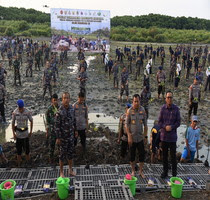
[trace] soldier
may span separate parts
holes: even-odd
[[[2,84],[5,88],[5,79],[7,75],[7,71],[3,68],[3,65],[1,61],[0,63],[0,84]]]
[[[87,73],[85,71],[84,67],[81,67],[80,73],[79,74],[77,78],[78,81],[79,79],[80,83],[80,87],[79,85],[80,89],[80,92],[83,92],[86,96],[86,87],[85,89],[87,79],[88,79]]]
[[[85,57],[82,49],[79,50],[81,51],[79,51],[77,56],[79,61],[83,60],[84,58]]]
[[[85,102],[85,94],[81,92],[78,95],[78,100],[73,106],[75,113],[76,125],[76,129],[78,132],[78,134],[80,137],[81,142],[83,150],[83,154],[85,154],[86,150],[86,132],[88,128],[88,108]]]
[[[69,170],[69,174],[74,176],[75,174],[72,168],[73,156],[75,150],[74,143],[74,131],[76,130],[75,121],[74,109],[73,109],[72,105],[68,104],[70,103],[70,95],[68,92],[64,92],[62,96],[62,104],[56,114],[55,121],[56,139],[56,144],[59,145],[60,151],[59,159],[60,169],[60,177],[64,177],[63,167],[64,163],[65,158],[66,159],[68,160]],[[78,135],[77,130],[75,133],[76,138]]]
[[[136,175],[135,174],[135,165],[136,149],[138,150],[139,156],[139,167],[140,169],[139,174],[142,178],[146,178],[145,177],[143,173],[143,168],[145,156],[144,143],[145,142],[146,144],[147,138],[147,123],[146,114],[144,109],[140,104],[140,98],[138,94],[133,95],[133,100],[132,107],[127,111],[126,122],[126,130],[128,138],[128,143],[130,147],[130,159],[132,171],[132,176]],[[144,126],[144,133],[143,130],[143,124]]]
[[[169,82],[173,82],[174,76],[175,76],[176,66],[176,59],[174,55],[173,54],[171,62],[170,66],[171,64],[170,68],[169,81]]]
[[[5,54],[5,48],[3,44],[1,47],[1,51],[0,49],[1,53],[1,55],[3,62],[5,58],[4,52]]]
[[[50,97],[52,96],[52,88],[51,84],[52,74],[52,70],[51,70],[49,61],[46,62],[46,67],[44,71],[43,80],[43,84],[44,88],[42,89],[44,89],[43,96],[43,100],[45,95],[46,93],[47,88],[49,91]]]
[[[17,86],[16,82],[17,78],[19,81],[19,85],[21,85],[20,69],[20,64],[19,59],[18,61],[16,54],[14,57],[13,67],[14,65],[14,85]]]
[[[21,43],[19,44],[18,55],[18,60],[22,66],[22,58],[23,48],[23,44]]]
[[[50,48],[47,46],[46,47],[44,50],[44,62],[48,61],[49,59]]]
[[[164,63],[165,55],[165,51],[163,49],[160,54],[161,58],[161,64],[163,67]]]
[[[60,55],[60,59],[59,64],[63,65],[64,63],[64,53],[62,48]]]
[[[191,56],[191,58],[187,60],[187,66],[186,79],[188,80],[189,79],[190,71],[192,67],[192,62],[193,58]]]
[[[84,67],[85,72],[87,69],[87,62],[85,60],[85,56],[80,62],[80,63],[79,67],[80,65],[79,70],[80,72],[82,66],[83,67]]]
[[[4,85],[3,86],[0,82],[0,109],[2,120],[5,124],[6,122],[5,113],[4,102],[5,104],[6,91]]]
[[[140,75],[140,71],[142,66],[143,67],[142,65],[142,61],[140,57],[138,57],[136,63],[136,73],[135,80],[137,80],[137,79]]]
[[[48,137],[50,141],[50,163],[52,162],[54,154],[56,140],[55,123],[55,114],[57,113],[58,107],[58,96],[57,94],[53,94],[51,100],[51,104],[48,108],[45,114],[46,120],[46,138],[48,141]]]
[[[198,54],[196,54],[193,60],[194,62],[194,72],[196,73],[198,69],[199,62],[199,58]]]
[[[128,110],[132,105],[128,103],[126,105],[125,113],[120,116],[119,127],[119,132],[118,139],[117,141],[119,145],[120,143],[121,148],[121,152],[120,154],[122,158],[125,158],[128,148],[128,139],[125,127],[126,114]]]
[[[190,122],[192,111],[193,109],[193,115],[197,115],[198,103],[200,100],[201,94],[200,85],[198,83],[198,77],[195,77],[194,80],[193,84],[189,87],[189,106],[188,119]]]
[[[160,66],[159,69],[158,73],[157,71],[157,76],[158,90],[158,100],[160,97],[161,92],[162,94],[162,96],[164,100],[165,86],[166,75],[165,72],[163,70],[162,66]]]
[[[127,70],[127,69],[124,65],[124,67],[121,74],[121,88],[120,95],[118,101],[118,102],[122,100],[122,96],[124,92],[124,89],[126,93],[127,103],[129,99],[129,95],[128,80],[128,75],[129,77]]]
[[[30,73],[30,77],[32,77],[32,73],[33,61],[33,56],[32,58],[31,54],[30,52],[28,58],[27,56],[27,61],[28,65],[26,69],[26,77],[28,77],[28,73]]]
[[[151,94],[149,86],[146,86],[141,93],[140,98],[141,96],[140,100],[141,104],[144,108],[146,113],[146,119],[150,118],[149,117],[149,102],[151,98]]]
[[[113,76],[114,84],[114,88],[117,88],[118,90],[119,79],[118,81],[118,76],[119,68],[117,64],[117,61],[115,61],[115,63],[113,67],[112,68]]]
[[[67,61],[68,59],[67,55],[68,57],[68,51],[66,47],[64,50],[64,60]]]
[[[155,49],[152,51],[152,58],[154,62],[154,66],[155,65],[156,55],[157,53]]]
[[[9,63],[9,67],[11,70],[12,62],[12,51],[9,47],[7,54],[8,59]]]
[[[51,59],[51,67],[53,79],[53,84],[55,88],[56,86],[56,85],[58,74],[58,70],[57,63],[58,63],[56,58],[56,54],[54,54]]]
[[[22,159],[21,160],[22,148],[25,152],[27,162],[29,162],[30,158],[29,152],[30,154],[29,139],[32,134],[33,124],[33,120],[31,112],[28,109],[24,108],[24,101],[20,99],[17,102],[18,108],[16,108],[12,114],[12,129],[14,140],[16,140],[17,158],[18,166],[20,166]],[[30,132],[28,132],[28,119],[30,122]],[[15,123],[17,124],[15,127]]]
[[[43,58],[43,44],[41,49],[40,47],[38,51],[39,52],[40,60],[42,68],[44,63]]]
[[[35,69],[37,72],[37,67],[40,72],[40,53],[37,49],[36,51],[35,54]]]
[[[128,63],[129,73],[132,73],[132,63],[133,59],[132,55],[128,54],[128,59],[129,65]]]

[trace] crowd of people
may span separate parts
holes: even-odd
[[[170,154],[172,165],[172,175],[177,176],[176,144],[177,140],[177,128],[180,126],[181,120],[179,107],[173,103],[173,91],[168,90],[165,92],[166,84],[172,84],[169,82],[174,82],[174,90],[178,90],[181,73],[186,73],[186,79],[191,79],[193,76],[193,83],[189,88],[189,107],[188,120],[192,121],[186,131],[186,145],[181,158],[181,162],[185,161],[189,158],[193,162],[196,150],[198,153],[198,143],[200,136],[200,130],[197,125],[198,120],[197,111],[201,95],[201,87],[204,83],[204,70],[206,73],[206,81],[204,91],[206,91],[209,84],[209,92],[210,90],[210,54],[207,46],[192,50],[191,46],[178,45],[173,49],[170,45],[169,49],[170,55],[170,62],[168,82],[165,71],[168,67],[165,62],[165,50],[163,46],[155,48],[145,45],[142,49],[139,45],[135,48],[125,46],[123,50],[119,48],[116,49],[115,59],[104,51],[101,54],[105,69],[105,73],[107,73],[110,80],[113,73],[113,86],[120,89],[118,100],[119,105],[123,100],[124,91],[126,96],[126,110],[120,118],[119,134],[118,141],[121,145],[121,156],[130,155],[130,159],[132,175],[135,175],[136,150],[138,151],[139,157],[139,174],[144,179],[143,167],[145,159],[145,147],[148,141],[148,133],[147,120],[149,117],[149,106],[151,99],[151,86],[150,79],[154,72],[158,58],[160,58],[160,63],[157,74],[155,74],[157,83],[157,94],[159,99],[161,94],[165,104],[161,107],[159,117],[151,131],[150,138],[151,159],[154,163],[157,157],[162,157],[163,163],[163,169],[162,178],[168,177],[168,150],[170,150]],[[43,42],[34,41],[30,39],[12,38],[4,41],[0,47],[1,53],[0,76],[0,109],[3,122],[6,122],[4,106],[6,93],[6,78],[7,72],[4,65],[14,69],[14,87],[17,86],[17,78],[21,86],[21,79],[20,68],[24,60],[27,62],[26,77],[33,77],[33,67],[39,72],[44,64],[42,84],[43,82],[43,100],[48,89],[51,101],[51,105],[47,108],[45,116],[46,120],[46,139],[49,140],[49,161],[53,163],[54,157],[55,146],[59,146],[59,153],[60,175],[64,177],[63,166],[66,159],[69,164],[69,175],[76,175],[72,168],[74,155],[78,137],[80,137],[83,153],[86,154],[86,133],[88,129],[88,108],[86,102],[87,91],[86,90],[86,83],[88,80],[88,67],[85,58],[84,50],[80,49],[77,55],[78,61],[78,72],[76,80],[80,82],[78,89],[78,101],[70,105],[70,92],[63,91],[61,105],[58,100],[59,98],[56,93],[52,94],[52,87],[56,87],[59,75],[59,67],[69,62],[68,59],[68,53],[63,49],[58,53],[51,52],[47,43]],[[17,100],[17,107],[12,114],[12,126],[13,136],[16,141],[17,157],[18,166],[20,166],[22,161],[22,151],[24,150],[26,157],[26,161],[30,163],[30,143],[29,141],[33,131],[33,118],[31,112],[26,108],[23,99]],[[129,77],[132,76],[137,83],[142,79],[143,88],[142,92],[134,94],[131,100],[129,98]],[[2,149],[0,147],[0,154],[3,160],[7,161]],[[194,72],[192,77],[191,70],[194,66]],[[28,127],[28,120],[30,123],[30,130]],[[119,75],[121,68],[120,80]]]
[[[201,88],[205,85],[203,92],[210,91],[210,53],[207,46],[192,49],[191,45],[178,45],[173,49],[170,45],[169,50],[170,56],[169,69],[165,60],[165,48],[161,46],[154,49],[152,45],[143,47],[139,46],[133,47],[116,48],[115,55],[115,60],[105,52],[101,54],[103,62],[105,66],[105,73],[108,73],[109,78],[113,75],[113,86],[120,89],[120,94],[118,99],[118,103],[122,103],[122,96],[125,90],[126,100],[129,103],[129,77],[133,77],[135,82],[142,80],[143,88],[142,93],[133,95],[132,104],[127,103],[125,113],[120,117],[118,141],[121,145],[121,157],[124,158],[127,154],[129,149],[132,174],[135,175],[135,163],[136,149],[138,150],[139,160],[139,173],[144,179],[143,168],[143,164],[145,157],[145,151],[144,147],[147,143],[148,139],[147,132],[147,120],[149,117],[149,105],[151,101],[151,88],[150,79],[153,75],[153,70],[157,68],[156,61],[159,57],[160,63],[156,76],[157,94],[158,100],[161,94],[165,104],[161,107],[158,120],[155,120],[154,126],[151,131],[150,138],[151,162],[154,163],[158,159],[163,161],[163,172],[160,177],[165,178],[168,176],[168,153],[169,149],[172,165],[172,176],[177,176],[177,170],[176,146],[177,138],[177,129],[180,125],[181,121],[179,107],[173,104],[173,91],[178,91],[179,81],[180,83],[181,73],[185,73],[186,80],[191,79],[193,82],[188,89],[189,91],[189,103],[187,123],[190,122],[189,126],[186,131],[186,144],[181,157],[180,162],[194,162],[195,153],[197,150],[197,158],[199,157],[198,150],[198,142],[200,139],[200,129],[198,126],[198,118],[197,114],[198,104],[201,99]],[[165,92],[166,84],[168,85],[174,83],[173,90]],[[166,77],[166,70],[168,71],[169,77]],[[191,71],[194,66],[193,77]],[[119,85],[119,75],[121,80]],[[120,75],[120,67],[122,70]]]
[[[52,48],[53,51],[58,51],[64,49],[68,51],[71,51],[76,52],[81,50],[79,49],[82,49],[86,51],[94,51],[99,52],[104,50],[104,48],[107,52],[109,45],[106,39],[100,39],[98,36],[98,39],[93,40],[93,39],[91,40],[84,37],[75,37],[75,38],[71,36],[53,35],[51,40]]]

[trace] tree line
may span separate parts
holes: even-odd
[[[116,16],[112,18],[111,19],[111,27],[115,27],[120,26],[128,27],[149,28],[155,26],[161,28],[180,29],[180,30],[184,29],[201,30],[210,30],[210,20],[197,18],[187,17],[174,17],[165,15],[155,14],[147,14],[149,15],[129,16]],[[45,23],[50,22],[50,14],[49,14],[32,9],[19,8],[13,7],[8,7],[10,8],[0,6],[0,19],[9,20],[23,20],[29,23]]]
[[[168,16],[155,14],[151,14],[147,15],[137,16],[133,17],[131,16],[113,17],[111,20],[111,32],[110,36],[112,40],[121,41],[144,42],[158,42],[165,43],[163,42],[180,43],[190,43],[194,42],[205,43],[210,43],[210,20],[200,19],[196,18],[176,17],[176,18]],[[29,37],[33,36],[35,37],[44,36],[49,37],[51,36],[50,19],[50,15],[33,9],[17,8],[13,7],[7,8],[0,6],[0,36],[24,36]]]
[[[36,9],[29,9],[13,7],[8,7],[10,8],[0,6],[0,20],[14,20],[19,21],[23,20],[29,23],[41,23],[50,22],[50,14],[49,14],[35,10]]]
[[[121,26],[128,27],[149,28],[155,26],[161,28],[180,29],[180,30],[185,29],[190,30],[188,29],[197,30],[209,30],[210,32],[210,20],[197,18],[187,17],[175,17],[157,14],[147,14],[149,15],[134,16],[136,17],[130,16],[117,16],[112,18],[111,21],[111,26],[114,27]]]

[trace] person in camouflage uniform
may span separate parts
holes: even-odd
[[[158,88],[158,99],[160,98],[160,94],[162,94],[162,98],[164,99],[165,87],[166,74],[165,73],[163,70],[163,67],[161,66],[159,66],[159,71],[157,73],[156,80],[157,78]]]
[[[49,58],[50,49],[47,45],[44,50],[44,62],[45,62],[50,59]]]
[[[32,58],[31,54],[30,52],[28,58],[27,56],[27,61],[28,65],[26,69],[26,77],[28,77],[28,73],[30,73],[30,77],[32,77],[32,73],[33,61],[33,56]]]
[[[86,96],[86,87],[85,89],[87,79],[88,79],[87,73],[85,71],[84,67],[81,67],[80,73],[79,74],[77,78],[78,81],[79,79],[80,83],[80,87],[79,85],[80,89],[80,92],[84,93]]]
[[[61,64],[63,67],[64,61],[64,52],[62,48],[61,50],[59,64]]]
[[[79,50],[81,51],[79,51],[77,56],[79,61],[83,60],[85,56],[84,57],[84,53],[82,49]]]
[[[5,104],[6,91],[4,86],[0,83],[0,111],[3,123],[4,122],[5,123],[6,122],[5,113],[4,102]]]
[[[51,59],[51,66],[52,74],[53,82],[53,86],[56,87],[57,80],[58,76],[58,69],[57,65],[58,63],[56,54],[54,54]]]
[[[171,62],[169,77],[169,82],[173,82],[174,76],[175,76],[176,68],[176,60],[175,56],[173,56]]]
[[[52,95],[52,91],[51,87],[52,88],[51,84],[52,74],[52,70],[51,70],[49,61],[46,62],[46,67],[44,71],[43,80],[44,89],[43,96],[43,100],[46,93],[47,88],[48,89],[50,94],[50,98]]]
[[[20,69],[20,64],[19,59],[18,61],[16,54],[14,57],[13,67],[14,65],[14,85],[17,86],[16,82],[17,78],[19,81],[19,85],[21,85]]]
[[[128,77],[129,75],[127,71],[127,67],[126,69],[125,65],[121,74],[121,88],[120,95],[118,101],[118,102],[122,100],[122,96],[124,92],[125,89],[127,100],[128,101],[129,92],[128,85]]]
[[[74,137],[74,131],[76,130],[76,126],[75,113],[73,107],[69,104],[70,102],[70,95],[68,92],[64,92],[62,96],[62,104],[58,110],[55,117],[55,122],[56,140],[56,144],[59,145],[60,153],[59,157],[60,171],[60,177],[64,177],[63,167],[64,163],[65,158],[66,159],[68,160],[69,170],[70,175],[75,175],[72,168],[74,153],[75,149],[74,144],[74,139],[75,135],[77,138],[78,134],[76,131]]]
[[[5,78],[7,74],[7,72],[3,67],[3,65],[0,61],[0,84],[2,84],[5,88]]]
[[[46,137],[47,141],[49,137],[50,142],[50,161],[51,163],[54,155],[54,153],[56,140],[55,125],[55,114],[57,113],[58,107],[58,96],[57,94],[53,94],[51,100],[51,104],[48,108],[45,114],[46,122]]]
[[[113,77],[114,83],[113,81],[114,85],[114,88],[118,88],[119,83],[118,78],[119,66],[117,65],[117,61],[115,61],[115,63],[113,67],[112,66]]]
[[[40,51],[38,49],[35,54],[35,70],[37,70],[37,67],[40,72],[40,59],[41,59],[40,55]]]
[[[8,59],[9,63],[9,67],[11,70],[12,62],[12,58],[13,54],[12,56],[12,51],[9,47],[7,54]]]

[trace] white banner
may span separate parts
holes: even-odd
[[[51,25],[52,31],[55,30],[62,30],[71,33],[73,33],[81,35],[85,35],[90,34],[98,30],[109,30],[110,32],[110,11],[102,10],[92,10],[72,9],[52,8],[51,9]]]

